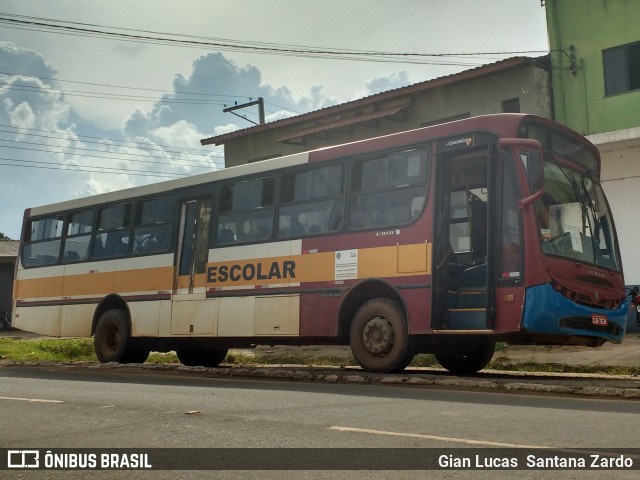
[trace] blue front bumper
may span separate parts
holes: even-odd
[[[626,299],[616,310],[606,310],[594,308],[572,302],[553,289],[549,284],[527,288],[525,295],[524,313],[522,327],[527,333],[536,334],[561,335],[603,338],[614,343],[620,343],[624,335],[627,322],[628,301]],[[608,322],[607,326],[601,326],[593,325],[591,321],[592,314],[606,315]]]

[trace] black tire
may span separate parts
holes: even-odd
[[[406,317],[400,303],[394,300],[384,298],[371,300],[365,303],[356,313],[350,327],[350,343],[352,352],[359,365],[366,371],[378,373],[400,372],[413,360],[414,352],[408,331]]]
[[[103,313],[99,320],[95,330],[94,343],[94,349],[99,361],[103,363],[113,362],[126,363],[144,363],[149,356],[150,350],[148,346],[144,344],[142,340],[132,338],[130,332],[130,323],[126,312],[119,309],[112,309]]]
[[[488,365],[492,358],[495,351],[495,341],[487,339],[474,339],[452,344],[447,351],[440,351],[435,353],[436,360],[446,369],[452,373],[457,374],[473,374],[478,372]]]
[[[186,366],[201,366],[211,368],[216,367],[222,363],[226,357],[229,349],[223,348],[208,348],[197,345],[187,344],[176,349],[177,356],[181,363]]]
[[[130,338],[125,352],[120,361],[122,363],[144,363],[149,356],[151,350],[150,347],[140,340]]]

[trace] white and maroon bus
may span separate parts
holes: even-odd
[[[607,340],[619,344],[625,331],[627,310],[621,262],[612,216],[599,180],[600,160],[596,148],[577,133],[543,118],[515,113],[483,116],[221,170],[196,176],[26,210],[14,291],[14,326],[49,336],[93,336],[99,361],[144,362],[151,350],[174,351],[185,365],[217,366],[230,348],[267,344],[349,344],[358,363],[367,371],[390,372],[403,370],[417,353],[433,353],[444,368],[457,373],[473,373],[488,365],[496,342],[599,346]]]

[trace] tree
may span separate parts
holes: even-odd
[[[6,235],[4,233],[0,232],[0,240],[11,240],[11,238],[10,238]]]

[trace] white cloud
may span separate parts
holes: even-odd
[[[227,124],[214,126],[213,133],[214,136],[227,134],[237,130],[241,128],[241,127],[234,123],[231,123]]]
[[[336,103],[319,84],[310,88],[308,95],[295,99],[287,87],[274,87],[263,81],[260,70],[254,65],[240,66],[219,53],[203,55],[195,60],[188,75],[176,74],[173,81],[173,91],[159,96],[157,101],[147,109],[140,106],[134,107],[123,121],[121,131],[102,131],[99,126],[81,117],[69,102],[63,86],[55,80],[56,71],[39,53],[6,43],[0,43],[0,71],[9,72],[20,70],[22,75],[1,75],[5,85],[0,85],[0,124],[13,128],[0,134],[0,154],[12,161],[0,161],[0,168],[15,180],[3,194],[4,208],[0,216],[0,230],[13,237],[18,237],[22,210],[31,206],[125,188],[163,179],[146,175],[189,175],[223,167],[223,147],[200,147],[201,138],[232,132],[252,125],[223,111],[225,103],[233,100],[227,95],[222,97],[218,92],[235,92],[239,104],[261,96],[265,99],[266,118],[271,121],[326,107]],[[367,92],[406,81],[406,75],[398,74],[371,80],[365,87]],[[239,113],[257,121],[257,107],[250,107]],[[98,132],[89,138],[86,132]]]
[[[372,95],[386,91],[392,90],[406,86],[410,84],[408,72],[404,71],[394,72],[384,76],[378,76],[374,77],[365,83],[365,91],[363,95],[364,96]]]
[[[32,206],[129,187],[163,179],[147,175],[154,173],[182,175],[205,171],[201,167],[211,168],[213,157],[211,152],[203,150],[201,156],[181,152],[188,144],[196,145],[202,134],[186,121],[176,122],[173,126],[158,128],[149,133],[147,115],[141,109],[131,115],[128,127],[132,131],[136,120],[143,136],[137,135],[127,138],[116,133],[114,140],[85,137],[77,132],[93,129],[90,124],[71,122],[70,117],[83,122],[68,103],[55,80],[44,80],[56,72],[43,58],[33,51],[2,42],[0,46],[0,72],[22,71],[21,75],[0,75],[0,175],[4,180],[1,196],[3,207],[0,211],[0,230],[13,238],[18,238],[23,210]],[[154,138],[174,147],[170,149],[159,144]],[[124,143],[133,138],[137,143]],[[42,78],[31,77],[29,73]]]
[[[29,103],[23,102],[14,108],[12,108],[12,102],[10,98],[5,98],[5,107],[8,114],[11,126],[16,127],[19,133],[18,132],[17,138],[24,137],[23,132],[34,127],[36,117]]]
[[[157,128],[152,132],[154,137],[164,143],[178,147],[191,148],[195,145],[197,145],[203,134],[200,133],[194,125],[185,120],[179,120],[171,125]]]

